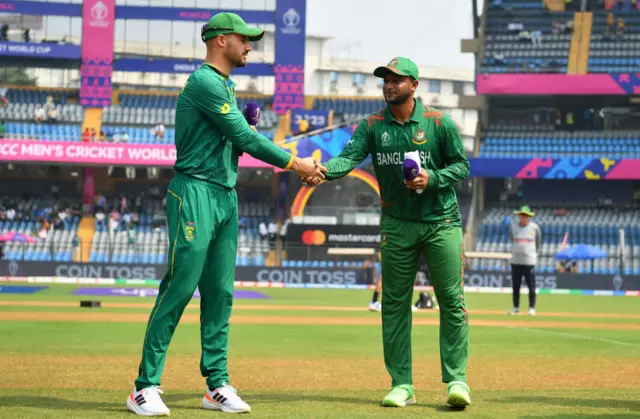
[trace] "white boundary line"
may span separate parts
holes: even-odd
[[[597,341],[614,344],[633,347],[640,348],[640,344],[633,343],[622,341],[610,339],[582,335],[563,332],[557,332],[544,329],[537,329],[515,326],[503,326],[507,328],[519,330],[530,332],[560,336],[568,337],[570,338],[588,340]]]

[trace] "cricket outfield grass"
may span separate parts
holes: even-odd
[[[229,352],[231,382],[252,407],[251,418],[422,418],[459,416],[469,418],[640,418],[640,298],[548,295],[538,297],[538,316],[505,316],[511,304],[509,295],[467,294],[471,332],[468,376],[474,404],[464,412],[451,411],[445,406],[446,386],[440,380],[437,311],[414,312],[413,347],[414,378],[418,404],[401,409],[383,408],[378,405],[391,384],[382,359],[380,313],[366,311],[370,291],[305,289],[255,289],[268,299],[236,299],[233,312]],[[149,297],[76,296],[71,293],[89,285],[52,285],[34,294],[0,294],[0,418],[134,418],[124,405],[137,371],[145,325],[155,298]],[[170,347],[163,382],[165,399],[173,417],[198,419],[225,416],[219,413],[199,409],[205,383],[199,372],[199,332],[198,299],[187,308]],[[101,299],[102,308],[79,308],[80,299]]]

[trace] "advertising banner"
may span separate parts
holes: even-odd
[[[201,66],[202,60],[196,61],[192,61],[184,59],[158,59],[136,58],[123,58],[116,60],[113,66],[113,71],[156,73],[191,73]],[[236,68],[233,72],[233,76],[244,75],[257,77],[258,76],[273,76],[273,65],[266,63],[249,63],[246,67]]]
[[[79,90],[80,102],[84,107],[92,107],[99,108],[111,105],[112,89],[111,82],[114,45],[115,17],[115,0],[87,0],[83,2],[82,13],[82,36],[80,77],[81,85]]]
[[[635,180],[640,179],[640,159],[623,159],[619,160],[603,157],[593,158],[571,157],[572,158],[553,159],[533,158],[535,159],[509,158],[469,158],[470,168],[470,176],[478,177],[533,179],[579,179],[602,180]]]
[[[217,12],[224,11],[239,14],[248,24],[268,24],[274,22],[274,12],[261,10],[204,9],[200,8],[168,7],[136,6],[130,5],[117,5],[115,9],[115,19],[157,20],[184,21],[206,21]],[[52,2],[21,0],[7,0],[0,2],[0,13],[11,13],[32,15],[36,13],[40,15],[82,17],[83,3],[57,2]]]
[[[78,45],[65,44],[65,45],[42,43],[10,42],[0,42],[0,56],[32,57],[39,58],[64,59],[73,60],[79,60],[81,55],[81,47]]]
[[[119,264],[85,263],[72,263],[12,261],[0,261],[0,277],[52,276],[61,277],[87,278],[150,279],[161,280],[166,271],[167,266],[163,264],[153,265]],[[285,268],[263,267],[236,267],[236,281],[256,282],[268,284],[272,283],[334,285],[345,285],[368,284],[368,279],[373,277],[369,269],[349,268],[336,269],[318,268]]]
[[[614,74],[590,74],[578,75],[556,74],[476,74],[476,88],[477,94],[490,95],[505,95],[509,94],[518,95],[635,95],[640,94],[640,74],[618,73]]]
[[[291,124],[290,128],[291,132],[295,133],[299,131],[299,125],[301,120],[306,120],[309,124],[309,131],[325,128],[328,126],[329,110],[318,110],[296,109],[291,110]]]
[[[274,68],[275,82],[273,109],[277,114],[284,114],[290,109],[304,108],[304,85],[306,25],[306,0],[277,0],[275,31],[275,64]]]
[[[82,3],[59,2],[25,1],[6,0],[0,2],[0,13],[11,13],[32,15],[36,13],[40,15],[64,16],[77,17],[81,17]]]
[[[70,142],[3,140],[0,144],[0,161],[11,162],[49,162],[88,165],[140,166],[171,167],[175,163],[176,157],[175,145],[150,144],[146,145],[138,144],[123,144]],[[273,167],[245,153],[240,159],[239,166],[249,168],[273,168]]]
[[[2,260],[0,264],[0,277],[48,277],[90,278],[148,280],[161,280],[167,268],[165,264],[151,265],[87,263],[32,262],[28,261],[10,261]],[[372,277],[372,269],[350,268],[290,268],[268,267],[236,267],[236,282],[243,282],[269,284],[348,285],[369,284]],[[562,273],[536,273],[537,289],[562,289],[608,291],[640,291],[640,275],[606,275]],[[512,285],[510,272],[465,271],[464,286],[478,288],[510,288]],[[418,280],[415,285],[426,285],[427,282]]]
[[[579,289],[619,291],[624,290],[631,290],[635,291],[640,290],[640,276],[622,275],[607,275],[585,274],[559,273],[536,273],[536,287],[540,289]],[[475,287],[504,288],[508,288],[512,287],[511,274],[507,272],[465,271],[464,281],[466,286]],[[522,288],[526,288],[525,284]]]
[[[273,23],[274,17],[273,11],[250,10],[214,9],[171,7],[134,6],[130,5],[118,5],[116,8],[116,19],[123,19],[154,20],[181,21],[191,21],[206,22],[214,15],[220,12],[229,12],[238,14],[249,24],[266,24]]]
[[[380,243],[380,230],[378,225],[332,225],[310,224],[290,224],[287,230],[286,239],[287,245],[296,245],[332,247],[373,247],[378,248]]]

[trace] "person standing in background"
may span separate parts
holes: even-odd
[[[380,259],[380,251],[377,256],[378,256],[377,261],[374,257],[373,259],[366,262],[365,267],[373,267],[375,271],[374,274],[374,292],[371,300],[369,304],[369,311],[381,311],[381,304],[378,300],[380,295],[382,291],[382,271]]]
[[[535,215],[528,206],[522,206],[520,210],[513,212],[520,217],[519,224],[511,223],[510,230],[510,236],[512,243],[512,255],[511,262],[513,294],[513,308],[509,311],[508,315],[515,315],[519,314],[520,290],[523,276],[529,289],[529,315],[535,316],[536,290],[535,267],[537,263],[537,255],[540,249],[542,241],[540,227],[529,219]]]

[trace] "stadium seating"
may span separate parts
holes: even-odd
[[[154,126],[160,122],[166,126],[174,126],[175,122],[175,108],[143,108],[141,107],[131,108],[115,106],[104,108],[103,119],[103,123],[109,126],[120,125],[118,126],[142,125],[149,127]],[[271,130],[275,128],[278,121],[278,115],[270,110],[264,110],[261,114],[260,122],[258,128],[266,130]]]
[[[34,120],[36,104],[23,102],[10,102],[8,106],[4,108],[0,107],[0,120],[19,121],[26,121],[33,122]],[[57,123],[81,123],[84,117],[84,113],[80,104],[56,104],[57,114]]]
[[[175,143],[175,129],[171,128],[175,125],[177,95],[163,95],[127,93],[119,93],[120,104],[111,106],[104,109],[103,118],[103,130],[106,134],[110,130],[120,132],[126,131],[129,137],[129,142],[141,144],[156,143]],[[258,126],[260,132],[269,138],[273,139],[279,118],[271,109],[265,109],[265,105],[270,107],[271,99],[263,96],[238,97],[238,106],[242,109],[247,101],[258,103],[262,109],[261,117]],[[151,132],[152,128],[160,122],[167,127],[162,141],[158,141]]]
[[[34,105],[39,104],[45,104],[48,96],[52,96],[55,104],[64,105],[78,102],[79,95],[78,90],[74,89],[72,90],[56,89],[8,88],[6,96],[10,103],[30,104]]]
[[[81,141],[80,125],[56,124],[51,125],[45,124],[40,124],[21,122],[7,122],[5,125],[6,131],[5,138],[12,139],[35,139],[45,141]]]
[[[614,27],[608,30],[607,19],[609,13],[602,11],[594,12],[594,20],[591,38],[588,71],[596,73],[640,72],[640,12],[616,12]],[[623,36],[617,36],[615,26],[618,18],[622,18],[625,24]]]
[[[490,126],[483,136],[484,140],[481,144],[479,156],[487,158],[520,158],[580,156],[605,156],[609,158],[640,158],[640,131],[622,131],[608,132],[586,131],[577,132],[553,131],[552,128],[539,125],[496,125]]]
[[[579,244],[587,244],[597,246],[608,252],[609,258],[595,260],[592,269],[590,261],[579,261],[578,266],[580,273],[613,274],[618,273],[619,233],[620,228],[625,230],[626,252],[630,257],[630,261],[623,274],[640,274],[640,209],[630,209],[623,212],[617,212],[610,209],[602,209],[594,208],[590,205],[570,207],[563,205],[569,212],[566,216],[554,215],[554,210],[559,207],[546,202],[546,207],[534,206],[536,214],[535,221],[541,227],[543,243],[537,269],[540,273],[556,272],[556,261],[554,257],[559,250],[565,233],[569,233],[568,245]],[[476,251],[491,252],[506,252],[510,251],[509,225],[505,223],[505,218],[510,216],[512,209],[493,207],[486,211],[475,248]],[[502,271],[507,270],[503,261],[474,259],[471,269]],[[514,217],[511,222],[517,222]]]
[[[139,223],[134,226],[134,232],[131,237],[126,225],[119,223],[113,232],[109,232],[108,217],[102,222],[95,220],[96,231],[93,238],[89,262],[100,262],[150,264],[156,264],[167,263],[168,240],[165,217],[161,203],[157,201],[152,201],[145,204],[143,213],[139,215]],[[240,203],[239,208],[239,214],[241,221],[238,238],[238,251],[236,262],[238,266],[264,266],[269,247],[268,241],[261,238],[258,233],[258,223],[269,214],[268,204],[260,203]]]
[[[320,110],[332,110],[337,114],[353,114],[366,115],[378,111],[386,106],[384,100],[380,99],[363,99],[341,98],[336,97],[334,98],[317,98],[314,100],[313,109]]]
[[[47,207],[51,208],[53,204],[48,201],[22,201],[16,210],[25,215],[20,221],[0,220],[0,234],[11,232],[18,232],[34,238],[37,242],[30,244],[15,242],[7,242],[3,244],[4,256],[5,260],[30,261],[56,261],[61,262],[73,260],[73,240],[77,233],[80,217],[71,214],[65,219],[64,230],[49,230],[46,239],[40,239],[37,234],[40,229],[39,219],[42,214],[43,208]],[[4,207],[4,203],[0,203],[0,207]]]
[[[511,0],[490,5],[487,18],[485,51],[481,65],[480,72],[485,73],[535,73],[539,72],[554,73],[563,73],[567,71],[569,51],[571,42],[571,33],[553,34],[553,21],[564,24],[573,20],[573,12],[547,12],[542,1],[521,1]],[[529,35],[539,31],[542,38],[539,45],[534,45]],[[516,26],[509,29],[509,24],[514,25],[521,24],[522,27]]]

